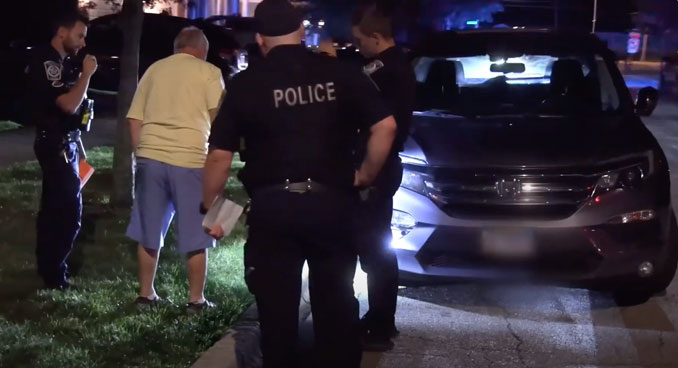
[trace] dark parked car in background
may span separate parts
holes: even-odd
[[[25,72],[29,62],[32,48],[32,44],[24,40],[13,40],[6,45],[2,45],[0,49],[1,56],[0,61],[0,120],[10,120],[21,124],[25,124],[25,112],[26,78]]]
[[[235,57],[237,61],[236,69],[241,70],[246,69],[250,62],[254,62],[263,57],[256,42],[256,22],[254,18],[237,16],[213,16],[197,21],[204,24],[215,25],[225,29],[228,33],[232,35],[242,48],[237,50]]]
[[[199,21],[201,22],[218,26],[223,28],[230,32],[239,44],[244,46],[250,44],[256,44],[255,34],[256,36],[256,22],[254,18],[237,16],[212,16]]]
[[[159,60],[173,54],[173,40],[181,29],[190,26],[196,26],[204,31],[210,43],[210,47],[207,61],[219,67],[226,78],[233,73],[236,64],[235,55],[237,50],[241,47],[234,37],[221,27],[214,25],[166,15],[145,14],[144,19],[140,51],[140,77],[150,65]],[[96,56],[99,62],[99,69],[92,79],[91,88],[111,92],[117,91],[119,80],[119,59],[122,48],[122,32],[120,26],[120,17],[118,13],[98,18],[92,21],[89,28],[87,39],[87,47],[85,51]]]
[[[418,280],[469,278],[553,280],[611,289],[620,300],[643,300],[664,289],[672,282],[678,262],[678,229],[671,203],[669,169],[663,150],[639,117],[650,115],[657,103],[657,91],[651,88],[642,89],[635,105],[617,67],[612,53],[596,36],[546,32],[501,30],[441,34],[415,52],[414,66],[418,82],[419,112],[415,113],[412,133],[401,156],[405,168],[401,186],[394,198],[393,243],[403,277]]]
[[[678,54],[673,56],[664,58],[661,65],[660,88],[661,92],[670,94],[674,96],[678,96]]]
[[[241,45],[229,31],[218,25],[165,15],[145,14],[140,49],[140,77],[153,62],[173,54],[173,40],[183,27],[196,26],[204,31],[210,43],[208,61],[221,69],[226,80],[238,70],[238,55]],[[2,79],[0,86],[0,120],[11,120],[24,124],[28,122],[24,119],[25,103],[30,96],[26,90],[26,69],[33,50],[45,36],[34,34],[26,34],[13,40],[8,45],[1,45],[3,56],[0,60],[0,75]],[[122,33],[119,22],[119,15],[115,14],[98,18],[92,21],[88,31],[87,46],[80,54],[90,53],[97,56],[99,67],[91,82],[90,87],[94,92],[117,93],[119,82],[119,59],[122,47]]]

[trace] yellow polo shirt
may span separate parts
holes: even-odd
[[[221,72],[217,67],[191,55],[179,53],[156,62],[146,71],[139,84],[127,117],[142,121],[142,125],[139,145],[136,150],[136,156],[155,160],[176,166],[190,168],[203,168],[208,149],[208,139],[211,127],[210,110],[218,108],[224,92],[224,83]]]

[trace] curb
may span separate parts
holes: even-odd
[[[260,334],[257,308],[255,303],[246,310],[221,339],[200,356],[200,357],[190,368],[262,368],[262,356],[260,348]],[[302,275],[302,292],[299,309],[299,323],[305,322],[311,313],[310,296],[308,285],[308,267],[305,263]]]
[[[228,368],[261,367],[262,363],[261,354],[259,346],[260,335],[259,328],[258,315],[256,304],[252,304],[240,317],[239,320],[232,325],[223,338],[205,352],[201,356],[190,368]]]

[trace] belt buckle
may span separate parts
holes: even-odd
[[[286,179],[285,183],[284,190],[291,193],[302,194],[308,193],[312,191],[313,187],[313,183],[311,178],[308,178],[306,182],[304,189],[295,187],[303,183],[291,183],[289,179]],[[296,185],[293,189],[292,185]]]

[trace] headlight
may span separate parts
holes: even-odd
[[[639,187],[642,183],[644,176],[644,172],[640,167],[636,167],[631,169],[623,171],[620,175],[619,180],[621,185],[626,188],[635,189]]]
[[[596,186],[598,190],[608,191],[621,188],[632,189],[638,189],[642,183],[642,181],[645,176],[643,170],[640,166],[636,166],[615,172],[608,173],[600,177]]]
[[[391,225],[392,232],[394,239],[399,239],[406,235],[416,227],[416,221],[414,217],[408,213],[401,211],[397,210],[393,210],[392,216]]]
[[[427,191],[426,189],[425,174],[420,173],[412,170],[404,169],[401,183],[401,187],[415,192],[426,196]]]
[[[619,175],[616,173],[609,173],[611,174],[606,174],[602,176],[599,180],[597,184],[597,187],[601,189],[611,189],[616,188]]]

